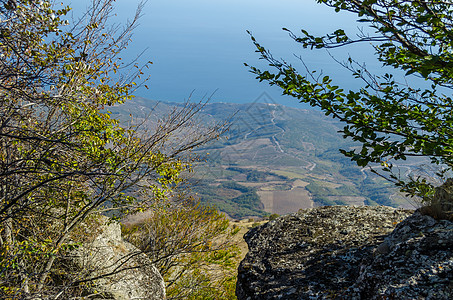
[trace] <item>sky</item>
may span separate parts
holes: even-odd
[[[137,96],[164,101],[185,101],[192,93],[192,101],[212,96],[212,102],[224,102],[247,103],[256,101],[266,93],[266,102],[272,102],[299,107],[296,99],[286,96],[281,96],[281,90],[264,82],[260,83],[243,63],[266,68],[264,61],[260,60],[246,31],[251,31],[257,40],[272,52],[274,57],[286,59],[304,74],[305,69],[294,55],[301,56],[310,69],[321,71],[337,79],[336,83],[347,88],[355,88],[361,83],[353,79],[349,72],[336,63],[325,50],[308,50],[295,43],[281,27],[285,27],[297,33],[303,28],[314,34],[330,33],[340,28],[356,34],[358,25],[355,15],[347,13],[335,13],[334,10],[313,0],[149,0],[145,5],[139,27],[135,31],[131,44],[124,55],[131,58],[145,50],[141,60],[154,62],[149,70],[150,80],[147,84],[149,89],[141,89],[136,92]],[[366,61],[369,68],[380,68],[373,56],[373,47],[361,44],[330,52],[339,60],[346,60],[349,54],[360,61]],[[133,15],[139,0],[116,0],[117,22],[123,22]],[[71,4],[75,13],[86,7],[88,0],[80,0]]]

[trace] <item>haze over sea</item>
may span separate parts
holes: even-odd
[[[273,53],[276,58],[284,58],[301,71],[305,69],[294,55],[300,55],[311,70],[320,70],[336,79],[336,84],[351,89],[361,83],[353,79],[349,72],[336,63],[325,50],[308,50],[295,43],[282,28],[285,27],[297,33],[303,28],[314,34],[330,33],[340,28],[353,33],[358,32],[357,27],[361,24],[355,22],[355,16],[347,13],[335,13],[333,9],[317,3],[313,0],[202,0],[170,0],[160,1],[150,0],[145,5],[142,17],[126,55],[131,59],[147,48],[140,60],[154,62],[149,71],[152,79],[148,82],[149,90],[143,88],[137,91],[138,96],[158,100],[179,102],[188,98],[193,91],[194,100],[213,94],[212,102],[233,102],[237,103],[252,102],[265,91],[276,103],[305,108],[293,98],[282,96],[279,89],[257,81],[254,74],[250,73],[244,63],[256,66],[266,66],[265,62],[260,60],[246,30],[250,30],[259,42]],[[349,54],[361,62],[367,62],[368,67],[377,68],[376,61],[373,57],[373,50],[369,45],[362,44],[334,50],[330,53],[341,61],[346,60]],[[132,17],[139,0],[116,0],[118,22],[123,22],[128,17]],[[72,5],[75,15],[87,6],[88,0],[75,1]]]

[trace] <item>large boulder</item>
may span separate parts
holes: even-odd
[[[401,253],[397,252],[398,246],[409,235],[385,239],[394,227],[413,213],[408,210],[399,210],[387,207],[345,206],[332,206],[309,209],[278,218],[263,225],[252,229],[244,236],[249,248],[249,252],[239,266],[237,289],[238,299],[324,299],[328,298],[351,299],[370,299],[369,295],[376,295],[382,291],[388,293],[383,287],[385,279],[380,280],[378,273],[382,271],[383,264],[387,255]],[[395,266],[404,266],[406,258],[413,254],[404,253],[395,260]],[[440,256],[445,267],[449,264],[446,255]],[[393,271],[389,268],[386,277],[390,278]],[[450,245],[443,239],[442,245]],[[381,263],[372,263],[379,258]],[[432,220],[430,229],[434,225]],[[424,228],[421,223],[419,229]],[[372,286],[368,287],[372,281]]]
[[[382,242],[386,249],[383,253],[376,253],[372,261],[362,265],[359,275],[355,283],[344,293],[354,299],[453,299],[453,222],[445,220],[436,220],[417,211],[413,215],[397,225],[396,229]]]
[[[121,228],[119,223],[110,220],[102,216],[100,223],[89,242],[85,242],[72,253],[72,262],[80,272],[82,278],[89,278],[95,280],[89,282],[86,293],[89,299],[111,299],[120,300],[137,299],[158,300],[165,299],[165,284],[159,272],[151,262],[148,257],[133,245],[123,240],[121,236]]]

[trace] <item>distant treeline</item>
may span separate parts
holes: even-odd
[[[237,172],[247,175],[246,176],[247,181],[253,182],[257,182],[264,181],[268,180],[268,177],[273,177],[273,180],[287,180],[289,179],[285,176],[279,175],[272,172],[262,171],[251,169],[236,167],[228,167],[226,170]]]
[[[264,207],[260,200],[255,188],[245,186],[233,181],[227,181],[220,184],[215,183],[212,181],[204,181],[197,184],[193,189],[196,193],[196,195],[200,200],[202,204],[214,206],[221,211],[226,213],[233,218],[240,219],[249,216],[259,216],[261,217],[269,215],[263,209]]]

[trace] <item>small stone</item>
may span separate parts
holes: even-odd
[[[377,255],[384,254],[388,254],[390,251],[389,243],[386,241],[385,241],[379,245],[375,248],[375,254]]]

